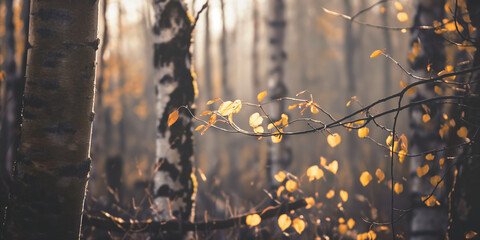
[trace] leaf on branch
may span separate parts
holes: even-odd
[[[404,22],[408,21],[408,14],[404,12],[401,12],[397,13],[397,18],[400,22]]]
[[[429,166],[427,163],[426,165],[417,167],[417,176],[420,178],[427,174],[429,170]]]
[[[372,53],[370,56],[370,58],[375,58],[377,57],[386,51],[386,49],[382,49],[384,50],[376,50],[373,52]]]
[[[275,175],[274,176],[274,177],[277,181],[281,183],[282,182],[283,182],[286,177],[286,176],[285,172],[281,171],[280,171]]]
[[[443,182],[441,177],[437,175],[433,176],[430,179],[430,183],[434,186],[436,186],[438,183],[438,187],[441,188],[443,186]]]
[[[389,146],[391,145],[393,138],[393,136],[391,135],[389,135],[386,140],[386,144]]]
[[[429,199],[428,196],[422,196],[421,199],[428,207],[432,207],[435,206],[437,201],[435,196],[433,194],[432,197],[431,195]]]
[[[461,138],[466,138],[468,134],[468,131],[466,127],[464,126],[462,126],[462,128],[461,126],[457,132],[457,135]]]
[[[425,159],[429,161],[434,160],[435,156],[432,154],[430,153],[426,155],[425,158]]]
[[[327,142],[330,146],[331,147],[333,148],[340,144],[341,140],[341,136],[338,133],[334,133],[327,136]]]
[[[298,185],[296,181],[292,180],[288,180],[285,185],[286,190],[290,192],[294,192],[297,188]]]
[[[477,234],[477,233],[473,231],[469,231],[465,233],[465,237],[466,239],[470,239],[474,238]]]
[[[361,174],[360,179],[361,184],[365,187],[366,186],[367,186],[372,179],[372,178],[371,174],[367,171],[365,171]]]
[[[251,214],[253,215],[248,215],[246,218],[246,224],[253,227],[253,226],[257,226],[261,221],[261,217],[257,214]]]
[[[301,234],[305,228],[305,222],[302,220],[298,218],[295,218],[292,225],[295,230],[296,230],[298,234]]]
[[[325,167],[325,169],[333,173],[334,174],[336,174],[338,170],[338,161],[335,160],[329,164]]]
[[[385,176],[384,172],[380,169],[378,168],[375,173],[375,174],[377,178],[378,183],[382,182],[384,180]]]
[[[320,169],[317,165],[313,165],[307,169],[306,173],[309,178],[309,180],[310,182],[316,179],[318,180],[319,179],[324,176],[324,174],[323,170]]]
[[[278,224],[281,230],[283,231],[288,228],[291,224],[291,219],[288,215],[284,214],[282,214],[278,219]]]
[[[252,114],[249,119],[249,125],[254,128],[255,128],[262,124],[263,120],[263,116],[262,118],[258,112],[256,112]]]
[[[205,127],[205,125],[201,124],[203,125],[200,125],[194,129],[196,130],[194,131],[198,131]]]
[[[205,104],[208,105],[209,105],[219,100],[222,100],[220,98],[216,98],[212,100],[210,100]]]
[[[295,104],[288,106],[288,109],[291,110],[295,108],[296,106],[297,108],[297,104]]]
[[[403,191],[403,184],[399,183],[395,183],[394,188],[394,192],[398,195],[402,193]]]
[[[306,209],[309,209],[315,205],[315,201],[313,197],[309,197],[305,199],[305,200],[307,204]]]
[[[347,225],[349,229],[352,229],[355,225],[355,221],[351,218],[347,221]]]
[[[342,235],[346,234],[346,233],[348,229],[346,224],[339,224],[338,229],[339,233]]]
[[[228,101],[223,102],[220,106],[218,110],[219,113],[223,116],[227,116],[234,113],[238,113],[242,107],[242,104],[240,100],[235,100],[234,102]]]
[[[214,125],[216,122],[217,116],[218,115],[214,114],[209,118],[209,125]]]
[[[429,122],[431,118],[429,114],[423,114],[422,119],[423,122],[425,123]]]
[[[283,135],[281,134],[279,134],[278,130],[275,134],[274,132],[274,135],[271,136],[272,143],[277,143],[281,142]],[[282,129],[280,129],[280,132],[282,132]]]
[[[260,93],[257,95],[257,98],[258,102],[261,102],[267,94],[267,91],[264,91]]]
[[[199,116],[203,116],[212,114],[212,111],[207,111],[209,110],[205,111]]]
[[[348,192],[344,191],[345,190],[340,190],[340,191],[339,193],[341,198],[343,202],[347,202],[348,200]]]
[[[329,199],[333,198],[335,195],[335,191],[333,190],[329,190],[326,194],[326,198]]]
[[[178,119],[178,110],[176,110],[171,113],[169,115],[167,123],[168,127],[169,127],[175,123]]]
[[[368,127],[365,127],[358,129],[358,137],[363,138],[365,138],[369,133],[369,129]]]

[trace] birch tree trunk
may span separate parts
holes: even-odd
[[[97,1],[44,1],[34,0],[31,4],[31,11],[29,43],[31,47],[28,51],[25,94],[24,99],[23,121],[20,144],[16,161],[10,201],[7,211],[7,239],[79,239],[86,185],[91,163],[89,156],[93,115],[94,86],[95,72],[95,53],[98,47],[97,32]]]
[[[268,3],[269,14],[270,18],[268,24],[268,31],[269,43],[268,47],[269,55],[268,92],[271,100],[287,96],[287,89],[284,80],[284,64],[287,56],[284,47],[286,23],[285,16],[285,4],[284,0],[269,0]],[[269,150],[267,162],[267,176],[271,185],[276,185],[277,183],[273,176],[281,170],[287,169],[291,161],[291,151],[288,145],[286,136],[283,136],[283,140],[279,143],[273,143],[269,139]],[[284,101],[279,101],[269,104],[269,112],[270,118],[274,121],[281,119],[281,114],[285,112],[285,105]]]
[[[468,127],[468,137],[472,143],[464,152],[457,164],[458,175],[456,177],[456,183],[452,195],[452,204],[453,202],[451,227],[449,234],[450,239],[465,239],[465,233],[472,231],[480,234],[480,226],[479,222],[480,216],[480,193],[478,189],[480,185],[480,136],[479,132],[480,112],[478,108],[480,104],[478,97],[480,94],[480,71],[477,70],[471,74],[467,92],[467,96],[476,96],[478,99],[467,99],[465,102],[466,108],[464,108],[465,116],[464,121],[460,121]],[[480,67],[480,1],[467,0],[467,7],[472,24],[476,29],[473,40],[474,45],[476,49],[473,62],[472,67]]]
[[[196,190],[196,180],[192,172],[193,160],[193,140],[191,115],[183,109],[179,111],[179,120],[170,127],[167,127],[167,121],[170,113],[182,106],[192,107],[195,94],[194,79],[191,72],[191,55],[190,51],[192,24],[183,1],[177,0],[154,2],[155,16],[156,20],[153,28],[154,38],[154,58],[153,62],[155,69],[154,80],[156,84],[157,137],[156,146],[157,167],[154,177],[154,213],[157,220],[165,220],[176,219],[180,221],[192,221],[194,217],[194,201]],[[179,239],[182,232],[164,234],[166,239]]]
[[[428,207],[420,202],[421,197],[429,195],[433,189],[430,178],[435,175],[444,176],[445,167],[442,171],[438,167],[438,163],[439,159],[444,157],[444,153],[440,152],[435,154],[435,159],[431,162],[426,162],[423,153],[419,156],[410,158],[410,172],[412,179],[410,183],[411,191],[411,197],[413,205],[420,204],[420,207],[415,208],[412,212],[410,227],[410,239],[417,240],[444,239],[448,220],[448,210],[447,193],[444,188],[438,188],[435,194],[436,198],[441,204],[435,207]],[[445,52],[444,41],[441,35],[435,33],[433,29],[421,29],[417,26],[432,26],[434,21],[441,22],[444,16],[444,0],[427,1],[423,0],[418,0],[416,7],[416,14],[414,20],[414,28],[411,34],[411,46],[413,49],[415,44],[420,44],[420,52],[411,63],[411,67],[416,75],[424,77],[430,77],[441,71],[445,68]],[[438,103],[425,104],[429,110],[427,111],[421,106],[410,108],[410,125],[412,130],[410,140],[410,154],[418,154],[441,148],[445,145],[438,132],[442,119],[443,105]],[[418,101],[434,97],[434,84],[424,84],[417,87],[417,91],[410,97],[410,101]],[[429,164],[430,170],[427,175],[419,178],[416,172],[418,167],[425,165]],[[422,116],[427,113],[430,117],[430,121],[424,122]],[[426,71],[429,64],[431,64],[431,72]],[[410,78],[410,83],[418,80]]]

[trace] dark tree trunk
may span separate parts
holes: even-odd
[[[221,6],[222,27],[221,44],[221,56],[222,64],[221,62],[222,70],[222,84],[223,96],[228,97],[232,96],[231,95],[230,89],[228,85],[228,59],[227,38],[226,24],[225,13],[225,0],[220,0]]]
[[[85,190],[91,163],[90,153],[91,129],[94,115],[93,110],[95,67],[95,53],[98,47],[97,32],[97,1],[45,1],[33,0],[31,6],[31,13],[29,42],[31,46],[28,52],[23,118],[20,145],[14,171],[14,175],[7,212],[7,239],[78,239],[82,216]]]
[[[253,2],[252,6],[253,10],[253,17],[252,15],[253,21],[253,32],[252,53],[252,84],[254,92],[254,93],[260,89],[259,63],[259,59],[258,55],[259,49],[258,50],[259,40],[259,21],[260,17],[259,10],[259,5],[258,0],[252,0]]]
[[[191,115],[182,108],[179,112],[179,120],[170,127],[167,127],[167,121],[170,113],[176,110],[181,106],[187,106],[192,107],[194,99],[194,81],[191,71],[191,55],[190,51],[191,37],[191,22],[183,1],[177,0],[168,0],[161,2],[156,2],[154,6],[156,15],[156,20],[153,30],[155,36],[154,49],[154,58],[153,62],[155,69],[154,79],[156,86],[157,108],[157,149],[156,153],[157,161],[153,190],[154,202],[154,217],[158,220],[164,220],[177,219],[181,221],[192,221],[194,217],[194,202],[196,190],[196,180],[192,173],[193,161],[193,139]],[[172,231],[168,233],[160,233],[167,239],[180,239],[183,233]]]

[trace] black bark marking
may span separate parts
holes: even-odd
[[[37,11],[38,12],[31,14],[38,17],[42,20],[45,21],[50,21],[54,24],[59,25],[68,26],[72,25],[74,20],[72,16],[66,12],[65,11],[61,11],[57,9],[49,8],[42,8]]]
[[[55,31],[48,28],[38,28],[40,29],[36,29],[35,32],[37,33],[36,37],[37,36],[44,38],[48,38],[54,36],[55,32],[56,33]]]
[[[41,99],[33,95],[25,95],[24,98],[24,106],[28,106],[34,108],[40,108],[44,107],[46,103]]]
[[[57,168],[54,170],[57,175],[63,177],[68,177],[73,176],[81,179],[85,178],[88,174],[90,170],[91,166],[91,160],[90,158],[79,164],[76,164],[68,165]]]
[[[44,59],[42,64],[44,67],[48,67],[52,68],[56,67],[60,60],[65,58],[66,57],[65,53],[58,51],[49,51],[45,53]]]
[[[169,173],[169,176],[173,179],[171,180],[176,180],[178,177],[180,172],[179,171],[174,164],[170,164],[166,158],[160,158],[158,162],[160,163],[160,165],[158,169],[158,171],[164,171]]]
[[[71,126],[67,124],[57,122],[49,126],[43,128],[44,131],[51,134],[64,135],[68,135],[66,134],[72,135],[76,133],[76,129]]]

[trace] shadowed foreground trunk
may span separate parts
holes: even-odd
[[[20,145],[14,171],[14,176],[7,214],[7,239],[78,239],[81,222],[87,177],[90,169],[91,160],[89,156],[93,113],[95,66],[95,53],[98,47],[97,32],[97,1],[68,1],[34,0],[31,5],[31,13],[29,43],[31,47],[28,51],[23,117]]]
[[[426,162],[424,154],[410,158],[410,171],[412,178],[411,183],[411,193],[412,205],[421,204],[412,211],[410,227],[410,239],[415,240],[423,240],[444,239],[448,221],[448,209],[447,194],[445,187],[436,189],[435,198],[440,202],[440,206],[434,207],[428,207],[424,204],[420,203],[421,197],[429,195],[433,189],[430,178],[435,175],[443,176],[445,171],[439,169],[439,160],[444,157],[443,151],[435,154],[435,160]],[[445,142],[440,136],[438,130],[442,122],[443,104],[435,103],[426,104],[428,111],[423,107],[417,106],[410,109],[410,125],[412,134],[409,141],[411,146],[410,151],[411,154],[418,154],[441,148],[445,146]],[[411,67],[414,71],[414,74],[423,77],[429,77],[441,71],[445,68],[445,52],[444,41],[441,35],[435,33],[433,29],[420,29],[416,28],[411,32],[412,48],[420,44],[420,50],[418,54],[411,63]],[[414,26],[432,26],[434,21],[441,22],[444,16],[444,5],[445,1],[441,0],[429,1],[418,0],[416,7],[417,7],[414,22]],[[434,84],[424,84],[417,87],[417,91],[411,96],[410,101],[413,102],[435,97]],[[417,175],[417,167],[429,165],[430,171],[420,179]],[[429,121],[422,120],[425,113],[431,117]],[[432,72],[426,71],[430,63]],[[410,78],[411,83],[418,80]]]
[[[175,0],[162,1],[154,4],[156,21],[153,27],[154,41],[154,59],[153,63],[155,68],[154,79],[156,86],[157,135],[156,148],[157,167],[154,177],[153,195],[154,199],[154,217],[161,221],[175,219],[182,221],[194,221],[194,201],[196,189],[196,181],[192,172],[193,162],[193,140],[191,115],[182,108],[179,112],[179,119],[169,128],[167,122],[170,113],[182,106],[192,106],[195,94],[194,85],[194,80],[191,73],[191,55],[190,51],[191,37],[191,22],[183,1]],[[160,239],[180,239],[183,233],[172,231],[168,233],[161,233]]]

